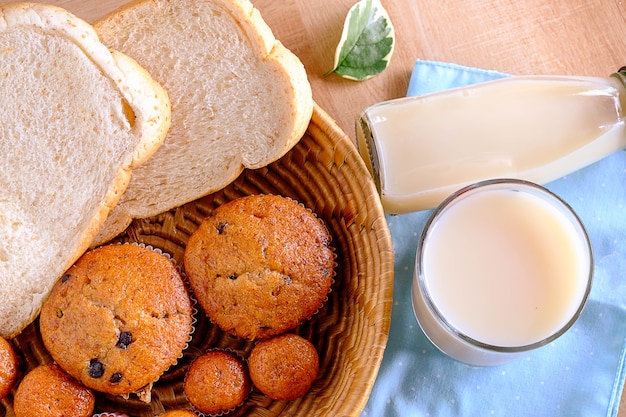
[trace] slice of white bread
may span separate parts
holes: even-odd
[[[167,93],[135,61],[120,53],[111,51],[100,42],[92,26],[63,9],[47,5],[20,3],[0,7],[0,242],[0,334],[7,338],[15,336],[35,318],[52,286],[90,245],[104,219],[126,188],[132,170],[152,155],[163,141],[170,124],[171,111]]]
[[[248,0],[138,0],[126,5],[93,25],[105,44],[134,58],[167,90],[172,104],[172,126],[162,147],[147,163],[134,172],[128,189],[105,223],[94,243],[101,244],[123,231],[134,218],[145,218],[164,212],[224,187],[234,180],[245,168],[260,168],[280,158],[299,141],[308,126],[313,108],[312,94],[305,69],[300,60],[277,40],[259,13]]]

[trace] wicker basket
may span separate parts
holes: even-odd
[[[205,216],[222,203],[244,195],[266,193],[287,196],[298,200],[324,220],[333,236],[338,265],[334,284],[326,302],[314,317],[297,328],[296,332],[311,340],[317,348],[320,356],[320,374],[307,395],[292,402],[273,402],[255,389],[243,405],[231,412],[228,416],[358,416],[365,405],[380,366],[388,335],[392,302],[393,274],[393,250],[389,232],[375,187],[361,159],[349,139],[317,105],[304,138],[285,157],[265,168],[244,171],[237,180],[223,190],[153,218],[135,221],[117,240],[142,242],[164,250],[181,263],[186,241]],[[199,311],[193,339],[178,364],[169,369],[154,386],[151,404],[146,404],[133,397],[127,400],[97,393],[96,411],[123,412],[132,416],[152,417],[172,408],[190,408],[182,391],[184,375],[190,361],[211,347],[230,348],[244,357],[248,356],[253,343],[223,333]],[[52,360],[41,341],[37,320],[13,341],[22,355],[24,371]],[[3,400],[0,415],[13,416],[11,406],[12,394]]]

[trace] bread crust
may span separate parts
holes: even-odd
[[[17,3],[0,7],[0,36],[11,36],[12,31],[25,30],[41,39],[52,40],[67,46],[81,64],[94,67],[88,70],[99,75],[98,79],[119,92],[119,103],[111,103],[111,108],[126,108],[128,118],[121,120],[119,115],[110,114],[110,124],[128,132],[124,139],[117,137],[104,138],[113,141],[129,140],[122,154],[84,155],[85,160],[94,160],[100,172],[107,173],[106,183],[95,185],[99,179],[93,178],[94,188],[104,187],[97,200],[87,205],[72,206],[72,195],[60,195],[62,189],[71,188],[75,178],[67,177],[57,183],[51,182],[48,188],[59,188],[48,191],[55,197],[52,201],[37,201],[38,196],[33,196],[28,202],[13,195],[0,194],[0,237],[11,242],[0,254],[4,264],[0,270],[0,299],[0,334],[7,338],[13,337],[34,320],[54,283],[88,248],[111,209],[116,204],[128,185],[131,172],[151,157],[163,141],[171,122],[171,107],[166,91],[142,68],[132,59],[118,52],[109,50],[99,39],[92,26],[62,8],[49,5],[29,3]],[[13,144],[11,149],[19,149],[20,141],[39,144],[28,152],[17,152],[9,158],[2,159],[3,171],[10,165],[14,172],[17,166],[27,175],[49,176],[53,172],[62,177],[60,161],[88,152],[88,146],[68,146],[80,143],[81,138],[53,137],[44,129],[31,129],[26,137],[18,127],[53,121],[51,114],[60,105],[59,101],[71,98],[74,93],[71,78],[64,96],[56,96],[46,103],[47,108],[30,108],[16,119],[11,120],[11,130],[0,120],[0,144]],[[16,78],[9,78],[11,72],[26,71],[30,74],[37,70],[36,66],[19,66],[19,54],[33,53],[16,48],[3,51],[0,70],[7,80],[2,87],[2,97],[12,97],[3,89],[19,89],[19,85],[11,84]],[[80,213],[80,220],[66,233],[48,232],[45,213],[59,212],[63,213],[68,210]],[[89,117],[77,115],[65,121],[78,129],[88,129]],[[49,152],[49,162],[46,166],[32,165],[32,152]],[[27,224],[24,219],[12,216],[30,210],[42,214]],[[31,261],[30,256],[39,256],[42,267],[34,274],[26,269]],[[42,92],[52,83],[65,87],[66,79],[60,80],[54,78],[41,86]],[[0,188],[7,189],[6,183],[14,183],[15,179],[0,174]],[[20,194],[27,194],[29,185],[22,180]],[[89,193],[89,190],[81,189],[78,193]],[[34,79],[43,79],[39,74]],[[55,51],[39,52],[51,54]],[[14,231],[19,226],[20,233]]]
[[[188,0],[182,3],[163,0],[134,0],[94,24],[97,32],[108,45],[131,56],[147,69],[168,91],[173,104],[172,125],[164,144],[150,161],[137,170],[124,196],[112,212],[93,244],[102,244],[121,233],[134,218],[146,218],[169,210],[223,188],[237,178],[244,168],[256,169],[265,166],[281,157],[300,140],[307,128],[313,111],[312,93],[305,69],[300,60],[277,40],[257,9],[247,0]],[[180,26],[198,38],[177,48],[174,39]],[[248,83],[250,89],[237,92],[234,96],[220,95],[220,90],[235,82]],[[262,119],[258,114],[237,108],[245,100],[248,106],[276,115],[273,123]],[[230,59],[221,55],[223,51],[232,51],[237,47],[248,55],[244,58]],[[236,28],[205,34],[217,22],[226,22]],[[202,19],[196,28],[183,14],[189,9],[194,9],[193,19]],[[254,75],[238,74],[252,59],[254,67]],[[204,95],[194,101],[193,97],[200,87]],[[235,42],[245,43],[246,47],[232,46]],[[276,104],[277,90],[283,95]],[[230,72],[222,68],[228,64],[232,67]],[[189,70],[183,76],[180,72],[181,68]],[[198,56],[203,56],[204,61],[194,61]],[[186,55],[191,49],[194,54]]]

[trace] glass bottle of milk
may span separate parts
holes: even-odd
[[[360,153],[373,176],[381,196],[386,213],[397,214],[433,208],[458,189],[475,182],[496,177],[516,178],[538,183],[546,183],[590,164],[626,146],[624,115],[626,72],[621,70],[609,77],[539,76],[517,76],[420,96],[396,99],[376,104],[368,108],[361,114],[356,123],[357,143]]]

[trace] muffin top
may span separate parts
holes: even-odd
[[[197,417],[197,414],[192,411],[188,410],[170,410],[160,415],[160,417]]]
[[[331,245],[331,237],[323,222],[308,209],[291,199],[273,195],[256,195],[235,199],[215,209],[211,215],[204,220],[188,241],[184,257],[185,269],[196,298],[212,321],[226,332],[248,339],[267,338],[284,332],[293,328],[316,313],[326,298],[333,281],[335,262],[335,252]]]
[[[12,345],[9,341],[1,337],[0,338],[0,399],[4,398],[9,393],[13,386],[18,375],[18,358]]]
[[[251,383],[247,368],[242,359],[232,352],[220,350],[214,350],[205,353],[194,360],[188,369],[184,384],[184,392],[190,403],[200,412],[206,414],[217,414],[231,410],[243,403],[251,390]]]
[[[92,391],[85,387],[55,364],[39,365],[24,376],[14,396],[13,405],[14,412],[16,417],[56,417],[64,415],[76,417],[90,417],[95,407],[95,397]]]
[[[44,344],[58,364],[67,372],[94,390],[121,395],[140,392],[143,400],[148,402],[151,384],[180,357],[189,340],[192,329],[192,306],[181,276],[170,259],[152,249],[132,244],[112,244],[89,251],[78,260],[57,283],[41,309],[40,326]]]
[[[289,401],[300,397],[307,393],[319,373],[319,356],[313,344],[306,339],[295,334],[285,334],[269,339],[260,341],[251,351],[248,361],[250,376],[253,383],[257,388],[271,399]]]

